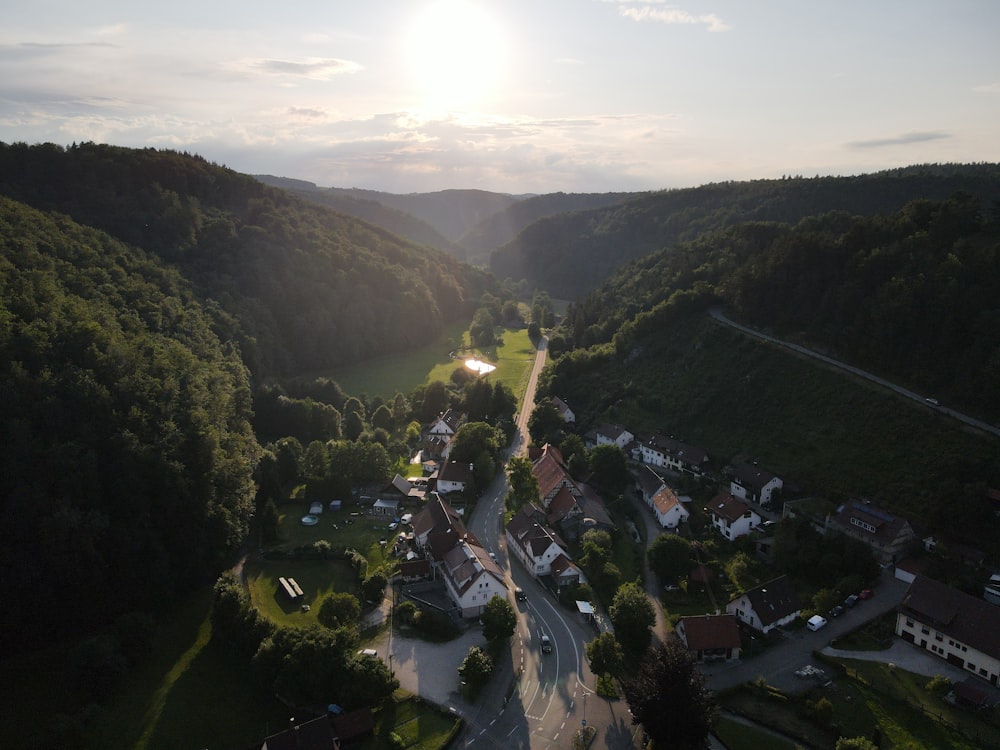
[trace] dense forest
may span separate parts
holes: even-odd
[[[719,183],[700,187],[645,194],[606,208],[557,215],[537,221],[491,255],[490,267],[497,279],[527,279],[529,287],[545,288],[555,298],[577,299],[596,288],[622,264],[685,241],[692,241],[706,233],[744,222],[773,221],[795,224],[806,217],[838,210],[857,216],[896,212],[912,199],[943,200],[962,190],[994,210],[1000,187],[1000,164],[975,165],[928,165],[850,177],[825,177]]]
[[[746,323],[807,344],[924,392],[935,393],[994,423],[1000,418],[1000,216],[988,216],[979,201],[964,193],[945,201],[914,201],[892,215],[863,217],[834,212],[808,218],[794,226],[778,223],[744,223],[653,254],[625,266],[608,283],[569,310],[565,327],[551,338],[553,351],[614,341],[619,350],[628,350],[634,338],[656,327],[657,309],[674,297],[726,304]]]
[[[236,341],[255,377],[298,374],[358,361],[379,354],[401,351],[434,338],[445,322],[469,315],[482,291],[494,287],[490,278],[445,254],[414,245],[385,230],[310,203],[194,156],[152,149],[134,150],[87,143],[65,148],[53,145],[0,144],[0,194],[47,212],[58,212],[156,255],[177,268],[206,303],[217,308],[216,329],[222,339]]]
[[[0,197],[0,378],[4,397],[0,402],[0,525],[2,529],[0,595],[4,602],[0,650],[29,646],[64,633],[80,633],[130,611],[151,611],[217,571],[223,556],[243,542],[252,508],[252,474],[259,450],[250,426],[251,398],[248,375],[236,348],[213,333],[217,321],[198,301],[187,281],[157,258],[62,216],[50,215]]]

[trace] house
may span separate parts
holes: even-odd
[[[416,486],[407,479],[396,473],[390,483],[383,488],[379,494],[381,498],[388,499],[395,499],[403,502],[418,503],[422,501],[425,493],[424,489]]]
[[[785,576],[781,576],[744,592],[733,599],[727,604],[726,613],[733,615],[741,622],[757,631],[766,634],[777,628],[794,621],[801,614],[801,604],[790,580]]]
[[[678,636],[697,661],[702,662],[723,660],[728,661],[740,659],[741,639],[737,619],[732,614],[706,615],[681,617],[675,629]]]
[[[264,750],[338,750],[339,748],[330,719],[326,716],[322,716],[315,719],[292,725],[286,730],[266,737],[260,748]]]
[[[460,515],[436,491],[428,494],[428,505],[412,517],[411,524],[415,545],[426,552],[433,548],[442,549],[451,546],[468,533]]]
[[[563,400],[555,396],[550,401],[565,422],[568,423],[576,423],[576,418],[574,413],[570,408]]]
[[[421,447],[425,457],[438,458],[447,458],[451,446],[451,442],[459,428],[465,422],[465,415],[453,409],[449,409],[437,417],[431,424],[425,432]]]
[[[665,529],[676,529],[679,525],[687,520],[690,515],[689,511],[684,507],[674,491],[664,485],[650,499],[648,503],[661,527]]]
[[[896,633],[902,639],[935,654],[949,663],[983,679],[995,686],[1000,685],[1000,609],[980,598],[969,595],[936,580],[918,574],[910,585],[897,610]]]
[[[436,491],[440,494],[447,494],[453,492],[462,492],[473,485],[473,464],[447,461],[439,466],[436,478]]]
[[[550,573],[559,590],[568,585],[572,585],[586,582],[586,579],[581,569],[567,556],[564,554],[553,560],[550,566]]]
[[[413,559],[401,562],[399,566],[399,577],[405,583],[411,583],[417,581],[428,580],[431,576],[431,565],[429,560],[425,559]]]
[[[612,528],[613,523],[599,495],[590,487],[572,479],[558,449],[546,443],[532,465],[532,472],[539,485],[539,503],[546,513],[546,523],[556,528],[571,541],[576,541],[587,528]]]
[[[339,742],[345,744],[352,743],[373,733],[375,729],[375,719],[370,708],[366,706],[349,712],[332,717],[332,723]]]
[[[783,487],[783,481],[775,475],[753,464],[738,464],[732,467],[732,475],[730,485],[730,493],[736,497],[762,506],[766,508],[770,507],[775,496]]]
[[[661,489],[666,486],[663,478],[647,465],[643,465],[635,474],[635,489],[642,499],[644,503],[649,504],[653,496]]]
[[[487,552],[472,535],[466,535],[442,555],[438,566],[448,595],[461,617],[472,618],[480,616],[489,600],[496,596],[506,597],[507,589],[503,573]]]
[[[529,504],[522,507],[518,513],[508,522],[505,532],[508,553],[512,554],[521,564],[529,574],[536,578],[552,573],[552,563],[560,557],[570,559],[566,551],[567,546],[552,529],[547,526],[545,510],[535,505]]]
[[[912,557],[908,557],[896,563],[894,569],[894,577],[906,583],[912,583],[918,574],[922,573],[926,566],[924,560]]]
[[[605,445],[614,445],[623,450],[634,440],[634,435],[623,426],[618,424],[603,424],[595,430],[587,434],[587,442],[594,446]]]
[[[685,444],[673,438],[654,433],[650,435],[643,435],[639,443],[639,460],[649,465],[678,472],[686,472],[699,476],[707,467],[709,459],[706,451],[702,448]]]
[[[737,538],[748,534],[761,523],[761,518],[751,507],[747,502],[728,493],[721,491],[710,503],[707,507],[713,525],[723,537],[731,541]]]
[[[870,547],[879,563],[884,565],[891,564],[903,558],[912,546],[916,538],[914,530],[906,519],[892,514],[866,501],[851,501],[837,507],[826,519],[826,531],[838,531],[863,542]]]

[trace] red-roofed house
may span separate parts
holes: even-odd
[[[478,545],[471,536],[460,540],[449,550],[445,553],[439,567],[449,597],[459,611],[462,617],[471,618],[480,616],[488,601],[495,596],[506,597],[506,586],[503,573],[484,548]]]
[[[729,614],[681,617],[676,626],[677,635],[698,661],[735,660],[740,658],[741,640],[737,618]]]
[[[707,507],[712,520],[712,523],[722,536],[731,541],[747,534],[761,523],[761,518],[751,507],[748,503],[725,492],[720,492],[710,503]]]
[[[677,496],[670,488],[664,486],[651,497],[648,503],[661,527],[662,528],[675,529],[689,517],[690,513],[681,503]]]

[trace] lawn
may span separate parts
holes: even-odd
[[[508,386],[518,397],[519,401],[527,384],[527,378],[534,360],[536,351],[525,329],[505,329],[502,334],[502,343],[496,347],[470,351],[463,354],[462,359],[449,360],[438,365],[427,375],[427,381],[438,380],[448,382],[453,371],[460,366],[467,353],[469,357],[475,356],[494,365],[498,368],[486,377],[495,382],[498,380]]]
[[[391,355],[370,360],[349,367],[341,368],[326,374],[338,382],[345,392],[352,395],[365,394],[370,396],[381,395],[386,398],[391,398],[397,393],[409,394],[414,388],[430,381],[429,372],[440,366],[450,367],[455,363],[449,357],[449,352],[463,345],[468,325],[468,321],[451,324],[432,342],[411,352]]]
[[[358,744],[361,750],[373,750],[393,746],[390,740],[392,734],[399,736],[403,744],[399,747],[416,750],[437,750],[445,746],[461,720],[426,703],[416,696],[401,700],[388,701],[376,714],[376,728],[375,735]]]
[[[726,716],[719,716],[716,721],[713,732],[725,745],[728,750],[794,750],[800,746],[767,730],[740,722]]]

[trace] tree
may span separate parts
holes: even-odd
[[[439,380],[435,380],[427,384],[423,391],[421,403],[421,417],[423,422],[430,422],[446,410],[450,405],[450,397],[445,383]]]
[[[401,393],[397,393],[393,399],[392,410],[392,414],[395,424],[402,425],[406,420],[409,413],[409,404],[405,396]]]
[[[625,681],[623,688],[635,723],[641,724],[658,749],[699,750],[704,747],[713,723],[716,707],[711,694],[706,687],[704,677],[696,668],[693,658],[677,639],[668,639],[665,644],[650,648],[644,653],[633,678]]]
[[[382,404],[373,413],[371,419],[371,423],[374,428],[380,428],[388,431],[392,429],[394,424],[394,416],[388,405]]]
[[[647,556],[650,567],[657,576],[662,584],[675,582],[688,574],[691,568],[691,545],[687,539],[676,534],[660,534],[648,549]]]
[[[367,602],[380,602],[382,598],[385,588],[388,582],[386,575],[379,571],[375,571],[362,581],[361,590],[362,595]]]
[[[567,425],[556,408],[548,399],[535,406],[528,420],[528,430],[533,444],[540,446],[550,443],[558,446]]]
[[[462,463],[473,463],[479,455],[485,452],[492,457],[497,456],[502,445],[502,436],[495,427],[484,422],[468,422],[460,427],[456,432],[452,440],[449,456],[450,460]]]
[[[354,595],[344,592],[336,592],[325,597],[321,603],[317,616],[318,621],[327,628],[334,629],[341,627],[357,627],[360,619],[360,603]]]
[[[586,645],[586,653],[592,672],[596,675],[610,674],[614,677],[620,674],[623,664],[623,654],[621,646],[611,632],[604,632]]]
[[[594,476],[594,482],[608,497],[615,497],[622,495],[629,480],[627,464],[623,451],[616,445],[605,444],[596,446],[590,451],[589,460],[589,467]]]
[[[319,481],[326,477],[329,470],[330,462],[330,457],[328,453],[326,444],[318,440],[310,442],[307,448],[303,460],[303,471],[307,479],[311,481]]]
[[[348,661],[344,682],[349,688],[351,700],[355,705],[380,706],[399,686],[399,681],[389,669],[385,662],[378,657],[361,654],[357,654]]]
[[[537,503],[540,499],[540,491],[537,479],[532,471],[533,467],[530,459],[524,456],[514,456],[509,461],[507,467],[509,490],[505,501],[508,508],[515,510],[529,503]]]
[[[352,441],[356,441],[364,432],[365,426],[363,419],[360,412],[352,411],[347,413],[344,419],[343,433],[345,438]]]
[[[616,637],[626,652],[633,656],[640,654],[648,647],[651,637],[651,629],[655,622],[655,612],[644,591],[636,582],[629,582],[620,586],[615,594],[609,611],[609,615],[615,630]]]
[[[459,675],[464,683],[474,692],[478,690],[487,683],[492,675],[494,666],[493,662],[489,655],[479,647],[473,646],[469,650],[458,670]]]
[[[495,343],[495,321],[493,316],[488,309],[481,307],[475,313],[469,329],[470,339],[474,345],[483,347],[490,346]]]
[[[482,615],[484,637],[489,641],[510,637],[514,633],[517,621],[516,613],[506,598],[499,596],[493,596],[485,606]]]

